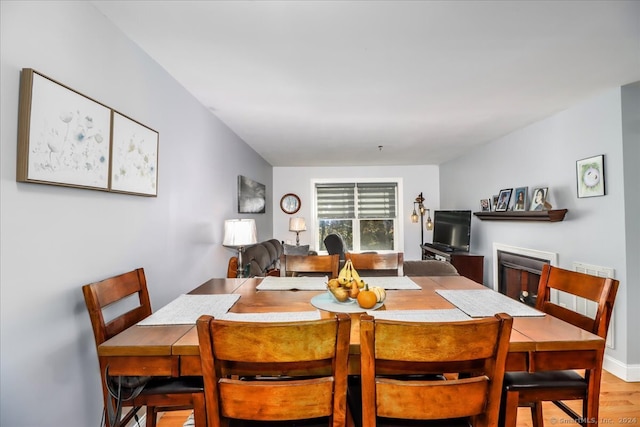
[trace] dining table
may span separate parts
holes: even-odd
[[[358,307],[357,303],[341,304],[327,299],[331,297],[321,281],[309,288],[291,281],[255,277],[257,278],[213,278],[154,312],[147,321],[142,321],[101,344],[97,355],[108,363],[110,375],[201,376],[198,339],[195,321],[200,314],[215,314],[218,309],[221,316],[242,315],[265,316],[310,314],[323,318],[334,316],[336,311],[347,311],[351,317],[349,375],[360,374],[360,350],[359,317],[365,310]],[[531,372],[562,369],[580,369],[591,370],[599,376],[598,354],[604,351],[605,343],[604,339],[552,316],[545,314],[462,276],[426,276],[396,278],[362,278],[386,289],[386,299],[367,312],[375,316],[428,321],[430,313],[437,316],[431,320],[445,319],[452,314],[469,318],[492,316],[494,312],[505,312],[514,318],[506,370]],[[190,311],[190,318],[181,315],[184,310]],[[210,306],[198,303],[206,301],[216,304]],[[268,289],[263,286],[268,283],[276,284]]]

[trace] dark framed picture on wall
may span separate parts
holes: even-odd
[[[579,198],[605,196],[604,155],[599,155],[592,157],[576,161],[577,185],[577,193]]]
[[[265,213],[266,187],[265,185],[241,175],[238,178],[238,213]]]
[[[503,212],[508,210],[510,200],[513,189],[504,189],[502,190],[501,190],[498,196],[498,200],[496,208],[497,213],[498,212]]]

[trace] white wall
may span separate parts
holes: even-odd
[[[261,240],[272,236],[272,168],[138,48],[127,39],[88,2],[17,2],[1,1],[1,65],[0,156],[1,175],[0,312],[0,425],[16,427],[72,426],[79,427],[98,426],[101,418],[102,400],[97,360],[93,338],[81,291],[81,285],[144,266],[155,309],[210,278],[226,276],[227,259],[233,254],[221,246],[224,219],[237,217],[237,175],[244,175],[267,185],[267,214],[242,216],[256,219]],[[16,182],[17,124],[20,69],[33,68],[157,130],[160,136],[159,191],[157,199],[51,186]]]
[[[477,206],[479,200],[498,193],[500,189],[528,186],[530,192],[535,187],[549,187],[549,200],[553,207],[569,209],[565,221],[556,223],[540,222],[481,221],[474,217],[472,225],[472,251],[485,255],[485,284],[492,286],[492,246],[494,242],[533,249],[559,253],[559,267],[571,269],[574,261],[614,268],[617,277],[621,282],[614,311],[615,325],[615,348],[607,351],[609,370],[619,376],[639,380],[640,356],[630,353],[631,331],[627,326],[637,324],[629,321],[629,311],[638,305],[638,275],[628,280],[627,271],[625,223],[625,184],[637,194],[637,181],[625,183],[623,176],[621,104],[621,89],[604,92],[580,104],[483,146],[466,156],[441,165],[441,206]],[[600,154],[605,154],[606,197],[579,198],[576,193],[576,160]],[[637,291],[629,292],[630,287]]]
[[[402,230],[403,250],[406,259],[420,259],[420,226],[411,222],[410,217],[413,210],[413,202],[421,191],[426,199],[424,205],[432,211],[438,209],[440,197],[439,188],[438,167],[431,165],[421,166],[375,167],[331,167],[327,168],[281,167],[274,167],[273,172],[274,237],[280,240],[295,242],[295,233],[288,231],[288,220],[291,215],[286,214],[279,209],[279,201],[284,194],[291,193],[297,194],[301,199],[301,210],[293,216],[302,216],[309,222],[313,217],[313,194],[312,179],[342,179],[399,178],[403,184],[400,193],[400,210],[397,215],[402,219],[401,224]],[[316,243],[316,239],[308,225],[307,232],[300,232],[300,244],[309,244],[312,249],[318,250]],[[433,233],[424,229],[424,236],[425,242],[431,242]]]

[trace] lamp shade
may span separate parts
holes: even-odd
[[[257,236],[255,220],[253,219],[232,219],[225,221],[224,236],[223,245],[230,247],[242,247],[258,243],[257,242]]]
[[[306,226],[305,219],[300,217],[294,217],[289,219],[289,231],[293,231],[297,232],[306,230]]]

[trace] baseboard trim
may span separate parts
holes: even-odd
[[[626,382],[640,382],[640,365],[628,365],[621,362],[609,356],[605,355],[603,363],[603,369],[621,379]]]

